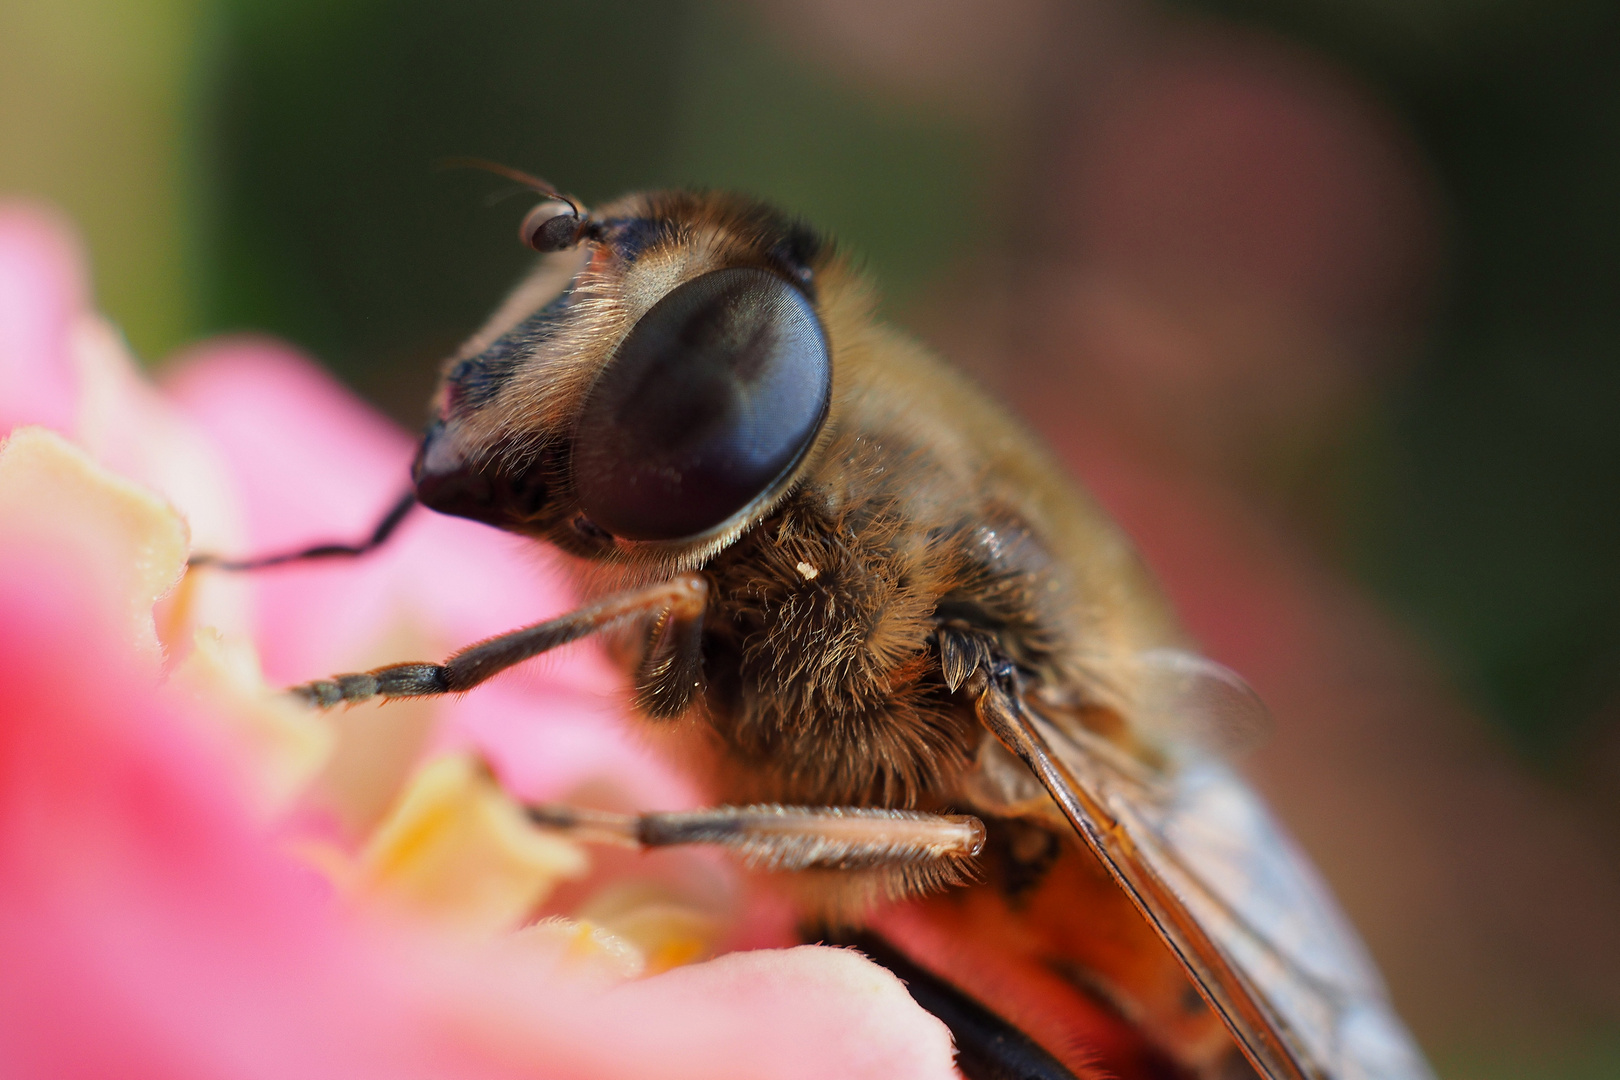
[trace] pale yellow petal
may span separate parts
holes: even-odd
[[[47,428],[27,427],[15,430],[0,447],[0,534],[14,541],[36,544],[72,563],[103,594],[125,624],[132,647],[156,666],[163,656],[153,616],[153,604],[176,584],[183,573],[188,552],[187,523],[161,497],[99,465],[89,454]]]
[[[516,927],[562,879],[581,877],[589,867],[587,857],[579,846],[536,829],[475,758],[467,755],[451,755],[431,761],[415,774],[398,803],[362,852],[357,879],[359,893],[393,903],[470,931],[493,932]]]
[[[326,762],[334,742],[331,728],[315,713],[264,681],[255,650],[248,641],[226,639],[209,627],[196,632],[192,650],[171,674],[168,691],[182,696],[199,706],[197,713],[208,718],[240,752],[238,756],[245,769],[255,808],[267,815],[283,810],[308,784]]]
[[[442,705],[434,698],[368,702],[327,712],[322,718],[335,735],[335,746],[323,769],[313,781],[308,794],[308,804],[330,814],[346,838],[358,845],[371,834],[400,799],[402,790],[420,760],[432,734]],[[361,651],[340,661],[351,670],[365,670],[406,657],[429,656],[445,652],[445,646],[415,629],[416,621],[403,612],[390,619],[393,628],[386,638],[366,644]],[[324,671],[310,674],[320,676],[336,673]]]
[[[500,941],[500,947],[509,953],[519,953],[536,963],[566,968],[570,975],[602,982],[615,982],[638,977],[645,972],[645,958],[635,944],[604,927],[590,922],[552,916],[522,928]]]
[[[649,880],[622,882],[610,885],[594,895],[575,913],[577,917],[602,928],[635,946],[645,959],[645,973],[654,974],[712,957],[723,925],[721,917],[660,882]]]

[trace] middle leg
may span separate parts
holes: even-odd
[[[749,864],[762,869],[790,871],[821,869],[851,870],[932,866],[940,870],[961,869],[982,850],[986,829],[975,817],[875,808],[835,807],[795,807],[776,805],[727,806],[681,812],[622,814],[556,804],[542,804],[529,807],[530,820],[587,842],[605,842],[645,849],[698,843],[731,850]]]

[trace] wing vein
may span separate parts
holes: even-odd
[[[1201,994],[1223,1020],[1243,1052],[1266,1080],[1321,1080],[1322,1075],[1297,1048],[1292,1032],[1193,916],[1171,886],[1138,853],[1135,842],[1099,794],[1097,782],[1083,783],[1065,761],[1054,754],[1022,699],[1014,675],[984,676],[974,678],[977,715],[988,730],[1037,775],[1068,821],[1187,969]]]

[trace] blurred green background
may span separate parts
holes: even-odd
[[[788,13],[784,4],[378,0],[3,0],[0,4],[0,191],[48,197],[77,219],[91,248],[98,299],[150,363],[207,334],[253,329],[299,343],[406,424],[418,423],[436,362],[480,321],[527,262],[512,230],[529,203],[486,175],[433,169],[441,156],[478,155],[535,171],[590,202],[653,185],[731,186],[772,198],[834,233],[882,282],[887,313],[948,345],[942,309],[994,293],[1042,220],[1036,203],[1061,185],[1053,132],[1089,100],[1106,101],[1103,60],[1187,27],[1251,33],[1323,65],[1376,109],[1434,198],[1436,266],[1422,291],[1418,329],[1367,363],[1382,372],[1348,419],[1294,466],[1239,469],[1229,482],[1272,510],[1418,635],[1492,733],[1546,787],[1577,795],[1600,831],[1613,830],[1620,716],[1620,6],[1609,0],[1191,0],[1186,4],[1093,3],[1061,16],[1030,0],[935,35],[927,5],[870,19],[835,1]],[[1449,1043],[1443,1026],[1425,1032],[1442,1065],[1462,1076],[1620,1076],[1607,1017],[1561,1063]],[[992,357],[969,365],[1016,401],[1020,370]],[[972,6],[955,0],[941,24]]]

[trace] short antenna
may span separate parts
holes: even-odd
[[[584,216],[577,203],[544,180],[521,170],[486,159],[474,157],[452,157],[440,159],[435,163],[438,168],[446,170],[468,168],[489,172],[520,184],[548,198],[566,203],[571,209],[575,217],[580,218]]]

